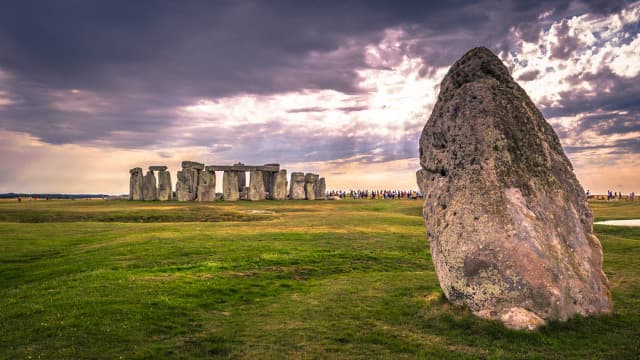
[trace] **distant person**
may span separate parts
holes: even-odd
[[[587,199],[588,199],[590,195],[590,191],[588,190],[587,189],[586,194]]]
[[[22,201],[21,197],[18,197],[17,199],[19,203]]]

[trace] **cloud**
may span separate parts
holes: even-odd
[[[512,1],[499,4],[487,0],[442,3],[365,1],[310,3],[293,1],[269,2],[246,1],[240,2],[164,3],[137,1],[32,3],[27,1],[14,4],[0,13],[0,130],[17,138],[36,142],[53,154],[74,145],[97,160],[116,150],[138,160],[163,158],[170,163],[191,156],[200,161],[299,164],[300,170],[326,163],[335,174],[371,170],[410,164],[417,152],[417,140],[436,100],[439,83],[450,65],[469,48],[483,45],[497,51],[558,132],[573,161],[610,154],[637,154],[637,143],[628,137],[637,132],[640,93],[639,26],[640,5],[616,1]]]

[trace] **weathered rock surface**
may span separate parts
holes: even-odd
[[[199,180],[199,175],[202,169],[204,169],[204,164],[191,161],[182,161],[182,170],[177,172],[178,181],[176,185],[176,194],[178,201],[191,201],[197,199]]]
[[[308,172],[305,176],[305,198],[308,200],[314,200],[317,198],[315,197],[316,191],[316,185],[319,177],[320,176],[315,174],[309,173]]]
[[[165,171],[167,170],[167,166],[149,166],[149,171]]]
[[[143,173],[141,168],[137,167],[130,170],[130,185],[129,200],[143,200]]]
[[[322,200],[326,199],[326,182],[324,177],[320,178],[319,178],[316,184],[315,195],[316,200]]]
[[[431,252],[441,287],[449,300],[455,303],[465,303],[477,316],[501,320],[507,327],[533,329],[551,319],[566,319],[577,314],[590,315],[610,312],[612,307],[608,281],[602,270],[602,248],[592,229],[593,218],[582,189],[554,131],[523,90],[511,77],[507,69],[495,55],[485,48],[477,48],[470,51],[454,64],[442,82],[438,100],[420,138],[421,169],[417,175],[419,186],[425,193],[424,214]]]
[[[193,162],[195,161],[182,161],[181,165],[183,169],[192,168],[198,170],[204,170],[205,166],[203,163]]]
[[[172,189],[170,172],[163,170],[158,172],[158,195],[157,193],[158,200],[165,201],[172,199]]]
[[[248,194],[248,200],[254,201],[265,200],[266,198],[266,194],[264,180],[263,171],[250,171],[250,182]]]
[[[274,200],[287,200],[287,175],[286,170],[283,169],[278,172],[272,173],[271,174],[272,177],[271,182],[270,198]]]
[[[150,201],[157,200],[157,184],[155,175],[152,171],[148,171],[143,179],[143,200]]]
[[[272,178],[273,174],[272,172],[262,171],[263,183],[263,185],[265,193],[265,198],[267,199],[271,199],[272,197],[271,190],[272,192]]]
[[[242,193],[247,185],[246,180],[246,172],[244,171],[238,171],[236,175],[237,175],[238,181],[238,189],[239,193]],[[233,166],[244,166],[244,163],[240,162],[233,164]]]
[[[291,173],[291,178],[289,195],[290,199],[297,200],[305,200],[305,177],[304,173],[298,172]]]
[[[216,177],[214,171],[202,171],[199,175],[199,182],[198,186],[197,197],[198,201],[215,201],[216,197],[216,193],[215,189],[216,185]]]
[[[190,187],[190,182],[185,174],[185,170],[178,170],[177,173],[176,193],[176,197],[178,201],[190,201],[195,198],[195,194],[192,193]],[[190,172],[189,170],[186,171]]]
[[[236,201],[239,199],[238,184],[238,176],[236,171],[224,171],[223,176],[223,201]]]

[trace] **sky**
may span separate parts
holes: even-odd
[[[496,52],[555,129],[583,187],[594,193],[640,191],[640,2],[606,1],[370,1],[103,1],[83,0],[35,1],[0,1],[0,192],[128,193],[129,168],[168,164],[174,184],[182,159],[220,165],[241,162],[248,164],[280,163],[288,171],[316,172],[327,178],[327,189],[416,189],[415,172],[419,167],[418,139],[436,101],[440,82],[450,66],[468,50],[482,45]]]

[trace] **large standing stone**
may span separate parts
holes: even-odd
[[[197,194],[199,182],[199,174],[204,168],[204,164],[191,161],[182,161],[182,170],[177,172],[178,182],[176,185],[176,195],[179,201],[189,201],[197,199]]]
[[[172,199],[172,189],[170,172],[165,170],[160,170],[162,171],[158,171],[158,200],[164,201]]]
[[[237,201],[239,197],[238,186],[238,176],[236,171],[224,171],[223,176],[223,201]]]
[[[148,171],[143,179],[143,199],[147,201],[158,200],[157,193],[157,184],[155,176],[153,171]]]
[[[198,170],[204,170],[205,167],[203,163],[193,162],[195,161],[182,161],[181,165],[183,169],[190,168]]]
[[[317,181],[319,176],[311,173],[307,173],[305,176],[305,198],[308,200],[315,200],[316,186]]]
[[[186,175],[185,170],[177,171],[176,196],[178,201],[190,201],[195,198],[195,194],[191,192],[190,187],[190,182]]]
[[[197,197],[198,201],[215,201],[216,197],[216,193],[215,189],[216,185],[216,179],[214,171],[205,171],[200,172],[199,177],[199,181]]]
[[[419,186],[425,193],[424,214],[431,252],[441,287],[449,300],[455,303],[465,303],[477,316],[501,320],[507,327],[532,329],[548,320],[611,312],[612,305],[607,279],[602,270],[602,248],[592,229],[593,218],[582,189],[554,131],[523,90],[511,77],[507,69],[495,55],[485,48],[477,48],[470,51],[454,64],[442,82],[439,97],[420,139],[421,169],[418,174]]]
[[[137,167],[130,170],[130,183],[129,200],[143,200],[143,173],[141,168]]]
[[[250,182],[248,196],[248,200],[254,201],[266,199],[266,196],[263,173],[264,172],[256,170],[250,172]]]
[[[271,191],[272,189],[272,180],[273,172],[261,171],[263,179],[263,183],[265,194],[265,198],[267,199],[271,199],[272,197]]]
[[[300,172],[292,172],[291,175],[290,185],[289,198],[293,200],[301,200],[305,199],[305,177],[304,173]]]
[[[286,170],[283,169],[278,172],[271,173],[271,187],[270,194],[271,194],[270,198],[274,200],[287,200],[287,177]]]
[[[325,200],[326,198],[326,182],[324,177],[318,179],[315,191],[315,196],[316,200]]]
[[[243,191],[246,186],[246,172],[242,171],[238,171],[240,172],[237,172],[238,184],[238,191],[241,192]],[[233,165],[236,166],[244,166],[244,164],[242,163],[237,163]]]

